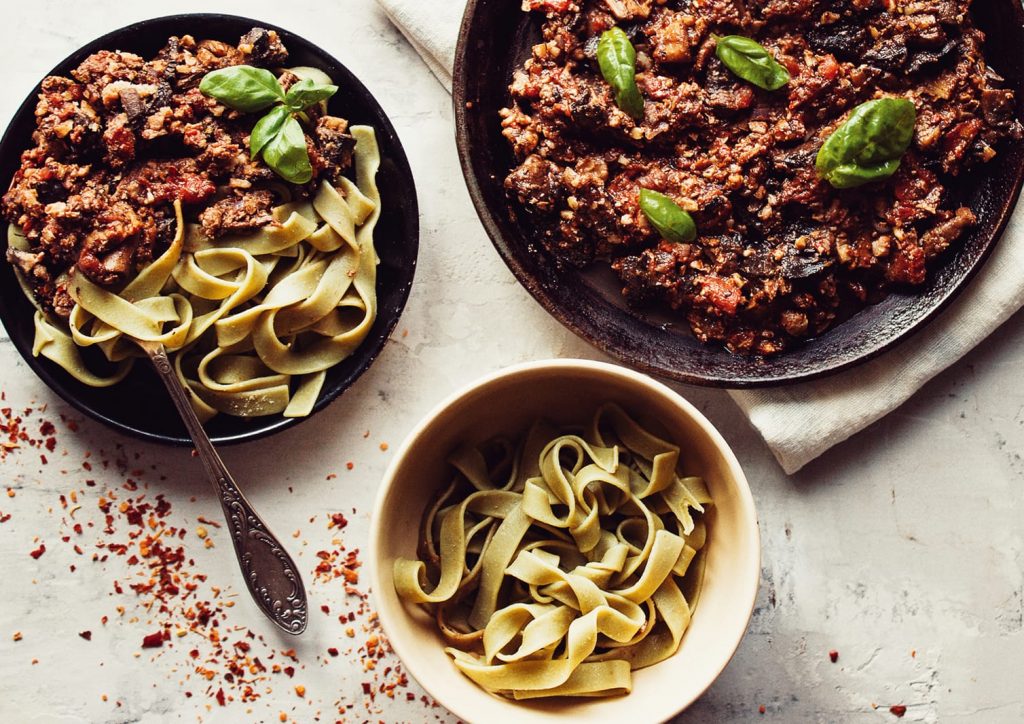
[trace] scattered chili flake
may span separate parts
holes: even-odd
[[[217,703],[221,706],[225,706],[225,696],[223,688],[219,688],[216,694],[216,699]]]
[[[327,653],[332,657],[336,657],[340,654],[338,649],[334,647],[331,647],[327,649]]]
[[[305,696],[306,690],[305,686],[301,685],[296,685],[294,688],[297,696],[301,698]]]
[[[906,714],[907,708],[905,705],[894,705],[889,708],[889,710],[892,714],[898,718],[902,718]]]
[[[13,499],[16,495],[14,489],[9,488],[8,487],[6,492],[8,497]]]
[[[760,705],[758,710],[760,715],[764,715],[766,712],[766,706],[762,704],[763,705]]]
[[[381,442],[379,446],[380,450],[383,451],[387,451],[389,447],[388,443],[386,442]]]
[[[836,663],[839,657],[838,651],[833,649],[829,651],[829,658],[832,663]]]
[[[155,648],[163,646],[164,638],[163,630],[152,634],[146,635],[143,640],[142,644],[142,648]]]
[[[78,635],[82,638],[87,641],[91,641],[92,636],[92,632],[88,630],[79,633]]]
[[[29,555],[34,559],[39,559],[46,551],[46,545],[41,543],[37,549],[30,551]]]
[[[335,527],[342,529],[348,525],[348,521],[343,513],[335,513],[330,515],[330,522],[328,526],[329,529]]]
[[[354,462],[350,461],[346,463],[346,468],[349,470],[353,470],[355,466]]]
[[[22,632],[18,631],[13,634],[13,641],[16,642],[22,641],[23,637]]]

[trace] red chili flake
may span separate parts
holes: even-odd
[[[406,700],[409,701],[414,701],[415,699],[415,694],[411,692],[407,692],[406,695]]]
[[[839,652],[833,649],[829,651],[829,658],[832,663],[836,663],[839,657]]]
[[[11,519],[12,515],[10,514],[4,514],[0,513],[0,523],[4,523]]]
[[[764,715],[766,712],[766,706],[764,705],[760,705],[758,710],[760,715]]]
[[[225,700],[225,696],[223,688],[219,688],[216,694],[216,699],[218,703],[222,707],[226,705]]]
[[[34,559],[39,559],[46,551],[45,544],[40,544],[38,548],[30,552],[29,555]]]
[[[355,466],[354,462],[350,461],[346,463],[346,468],[349,470],[353,470]]]
[[[906,714],[907,708],[905,705],[892,705],[889,710],[892,714],[898,718],[902,718]]]
[[[87,630],[79,633],[80,637],[87,641],[91,641],[92,636],[92,632]]]
[[[323,605],[322,604],[321,609],[323,613],[328,615],[330,614],[330,610],[328,605]]]
[[[348,525],[348,521],[344,514],[340,513],[335,513],[331,515],[331,522],[328,527],[330,528],[335,527],[342,529]]]
[[[365,695],[372,695],[372,688],[370,682],[362,682],[362,690]]]
[[[334,647],[331,647],[327,649],[328,654],[332,657],[336,657],[340,654],[338,649]]]
[[[155,648],[163,646],[164,639],[164,635],[163,631],[161,631],[145,636],[142,643],[142,648]]]
[[[283,672],[290,678],[294,677],[295,671],[294,667],[290,666],[287,666],[283,668]]]

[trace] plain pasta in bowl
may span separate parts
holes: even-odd
[[[438,702],[469,722],[586,722],[664,721],[686,707],[706,689],[730,660],[749,622],[759,580],[759,539],[753,503],[743,472],[720,434],[694,407],[669,388],[640,373],[605,363],[571,359],[534,362],[505,368],[454,393],[424,417],[398,449],[385,475],[371,516],[369,576],[382,627],[405,668]]]
[[[518,444],[500,437],[481,446],[462,446],[451,455],[455,478],[428,509],[422,527],[423,560],[397,559],[394,570],[395,587],[403,600],[431,607],[456,667],[484,689],[516,699],[562,696],[611,696],[631,691],[631,671],[655,664],[676,653],[699,594],[702,559],[695,563],[707,535],[701,516],[712,502],[702,479],[678,474],[680,448],[647,431],[617,404],[600,405],[584,430],[571,430],[539,420]]]

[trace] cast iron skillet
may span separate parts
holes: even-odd
[[[806,344],[769,359],[733,355],[720,347],[700,344],[693,338],[685,321],[628,309],[611,270],[561,268],[541,246],[528,218],[507,197],[502,184],[513,163],[509,145],[500,133],[498,110],[509,103],[508,85],[513,72],[529,55],[531,46],[540,40],[540,15],[521,12],[520,3],[506,0],[469,0],[459,37],[454,74],[454,102],[457,126],[457,143],[468,188],[481,220],[499,253],[517,278],[545,309],[576,334],[607,353],[638,369],[688,383],[735,388],[779,385],[822,377],[867,361],[919,329],[948,304],[980,268],[1005,227],[1020,192],[1024,171],[1024,145],[1009,143],[1000,146],[998,157],[960,183],[962,200],[973,209],[980,221],[930,274],[927,285],[916,294],[896,293]],[[987,34],[986,58],[1017,94],[1018,114],[1024,105],[1024,15],[1020,0],[975,1],[973,13],[977,25]]]
[[[419,232],[417,203],[413,178],[403,149],[393,126],[368,90],[337,60],[301,37],[262,21],[221,14],[183,14],[142,21],[104,35],[80,49],[56,66],[49,74],[66,75],[87,56],[101,49],[129,51],[150,59],[171,37],[189,34],[198,39],[216,39],[236,44],[242,35],[255,26],[276,30],[289,52],[289,64],[313,66],[324,70],[340,88],[329,102],[329,111],[354,123],[374,127],[383,157],[377,179],[384,204],[375,236],[380,261],[377,286],[379,313],[369,335],[355,354],[330,370],[313,412],[320,411],[347,389],[370,366],[385,344],[403,310],[413,280],[417,257]],[[17,283],[11,266],[2,260],[6,251],[7,225],[0,222],[0,319],[24,360],[49,387],[78,410],[117,429],[140,438],[171,444],[191,444],[164,387],[142,359],[127,378],[111,388],[97,389],[83,385],[47,359],[32,357],[33,309]],[[31,145],[37,89],[21,105],[0,142],[0,188],[5,190],[18,166],[21,152]],[[279,415],[249,419],[220,415],[205,426],[213,442],[223,444],[253,440],[297,424],[302,419],[288,419]]]

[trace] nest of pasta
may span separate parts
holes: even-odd
[[[492,693],[516,699],[562,696],[612,696],[630,692],[632,671],[658,663],[676,653],[691,618],[701,584],[706,530],[703,515],[712,502],[702,478],[679,475],[680,449],[642,427],[619,406],[609,403],[599,408],[584,430],[563,431],[546,421],[537,422],[519,443],[502,438],[456,450],[449,459],[456,472],[452,483],[429,505],[423,520],[419,560],[397,559],[394,569],[395,586],[402,600],[426,606],[433,614],[455,665],[471,680]]]

